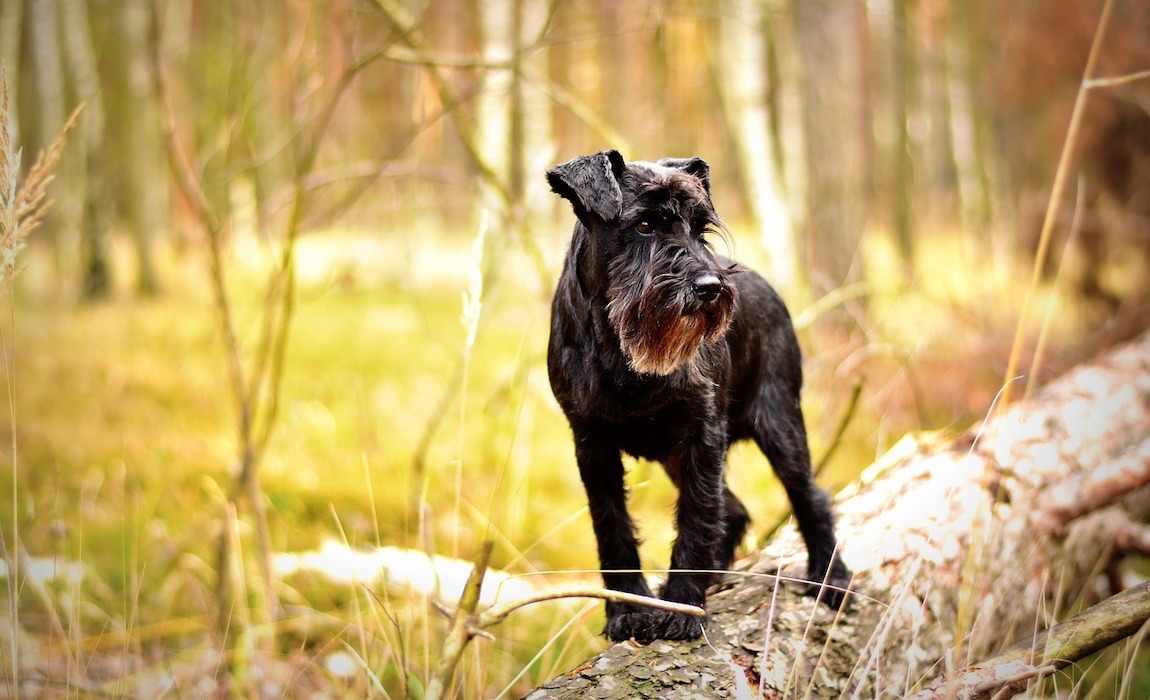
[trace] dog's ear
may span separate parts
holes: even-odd
[[[708,164],[702,159],[698,157],[690,158],[665,158],[658,161],[659,165],[680,170],[699,178],[709,197],[711,192],[710,170]]]
[[[624,168],[624,159],[617,151],[607,150],[593,155],[579,157],[550,169],[546,175],[553,191],[570,202],[579,220],[584,220],[589,213],[606,222],[619,218],[622,208],[622,195],[619,182]]]

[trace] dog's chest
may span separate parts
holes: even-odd
[[[662,462],[680,445],[691,438],[701,419],[712,421],[725,419],[708,408],[713,405],[713,396],[704,396],[690,388],[679,387],[670,391],[663,381],[621,380],[608,373],[590,371],[573,378],[574,384],[559,399],[564,410],[573,423],[594,427],[599,435],[608,439],[630,455]]]

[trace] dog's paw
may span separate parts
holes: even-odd
[[[613,641],[625,641],[631,639],[642,642],[649,642],[657,639],[674,640],[692,640],[701,637],[704,619],[667,611],[648,609],[636,609],[628,612],[622,612],[610,618],[604,631],[607,637]]]
[[[825,604],[833,610],[850,610],[850,588],[852,580],[852,573],[836,556],[831,566],[829,573],[825,576],[816,575],[813,571],[809,573],[808,582],[804,588],[804,595],[816,597],[817,601]]]

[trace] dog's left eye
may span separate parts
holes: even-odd
[[[649,219],[644,219],[635,225],[635,230],[642,235],[652,235],[655,231],[655,227]]]

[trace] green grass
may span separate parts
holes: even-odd
[[[492,565],[516,573],[580,571],[596,566],[594,543],[565,422],[550,395],[543,363],[550,298],[527,262],[510,252],[501,280],[491,280],[464,388],[448,402],[425,458],[429,531],[421,540],[413,504],[422,490],[414,464],[420,442],[461,359],[466,335],[460,316],[469,242],[430,237],[406,243],[333,233],[304,240],[299,253],[301,282],[277,427],[261,469],[275,551],[304,551],[332,539],[358,547],[397,545],[468,559],[489,535],[497,541]],[[26,282],[4,301],[3,334],[11,354],[18,453],[17,514],[8,498],[0,499],[0,524],[10,545],[13,518],[19,523],[20,543],[32,556],[84,562],[90,573],[78,588],[51,591],[50,603],[22,593],[20,623],[98,679],[119,677],[93,661],[113,653],[153,661],[212,648],[209,611],[214,579],[214,548],[237,459],[237,411],[202,261],[191,251],[185,260],[168,260],[169,291],[157,300],[139,301],[122,292],[110,302],[76,305],[55,295],[46,255],[31,255]],[[814,325],[800,329],[807,356],[805,405],[815,459],[828,449],[856,381],[864,381],[863,400],[822,483],[841,487],[908,429],[967,426],[997,391],[1005,348],[988,350],[990,338],[1009,336],[1014,278],[1000,270],[976,281],[956,262],[965,248],[944,236],[924,255],[914,284],[880,272],[894,268],[885,239],[874,235],[866,253],[872,262],[868,324],[861,333]],[[279,593],[289,615],[270,637],[303,688],[313,678],[356,695],[420,693],[445,631],[445,622],[424,600],[376,587],[370,593],[304,575],[284,582]],[[458,681],[475,697],[492,697],[512,681],[515,695],[571,667],[600,647],[601,605],[567,602],[542,605],[517,614],[469,649]],[[637,463],[630,471],[633,499],[645,540],[644,565],[664,567],[671,538],[673,490],[656,465]],[[758,537],[785,512],[786,500],[758,451],[740,446],[731,454],[731,484],[755,514],[753,536]],[[236,245],[230,272],[243,339],[255,343],[266,258],[254,245]],[[325,658],[350,649],[361,657],[380,685],[361,669],[346,678],[322,669]],[[3,451],[0,491],[13,493],[10,451]],[[591,574],[559,573],[543,581],[598,580]],[[249,556],[256,545],[244,520],[238,530]],[[257,569],[249,565],[248,589],[257,600]],[[0,430],[9,430],[8,403],[0,403]],[[1070,321],[1055,329],[1057,338],[1074,337]]]
[[[194,265],[175,277],[168,294],[154,301],[119,300],[79,306],[23,289],[4,325],[15,365],[13,380],[19,455],[17,500],[20,542],[34,556],[85,562],[92,572],[79,593],[88,603],[76,616],[59,613],[69,634],[94,644],[111,629],[156,625],[175,618],[201,619],[211,592],[214,562],[212,545],[236,462],[236,406],[229,387],[224,351],[205,282]],[[276,551],[310,550],[326,539],[345,539],[354,546],[421,546],[411,505],[420,488],[412,469],[416,449],[461,356],[465,333],[459,318],[466,257],[458,270],[411,269],[398,259],[393,269],[355,279],[322,274],[303,281],[283,387],[281,417],[261,471]],[[499,542],[494,562],[524,573],[540,569],[588,568],[594,560],[570,553],[594,551],[571,454],[566,425],[549,397],[541,362],[548,308],[543,294],[500,293],[485,307],[466,388],[450,401],[426,456],[431,540],[437,552],[467,559],[490,529]],[[485,683],[507,682],[577,607],[550,605],[550,612],[506,624],[506,638],[491,654],[498,664]],[[344,616],[374,604],[362,593],[293,580],[284,601]],[[232,279],[245,340],[255,342],[261,270],[246,269],[241,260]],[[414,607],[402,632],[413,654],[431,653],[443,626]],[[47,630],[44,607],[22,596],[22,624]],[[602,643],[585,629],[565,654],[569,664]],[[194,633],[158,639],[147,645],[170,649],[195,642]],[[12,494],[14,473],[6,453],[0,489]],[[2,499],[0,521],[8,534],[14,521],[10,499]],[[456,517],[455,475],[461,457],[464,482]],[[307,647],[323,646],[338,636],[329,628],[327,640],[307,638]],[[544,660],[534,667],[545,674],[558,671]],[[417,657],[415,676],[427,671]]]

